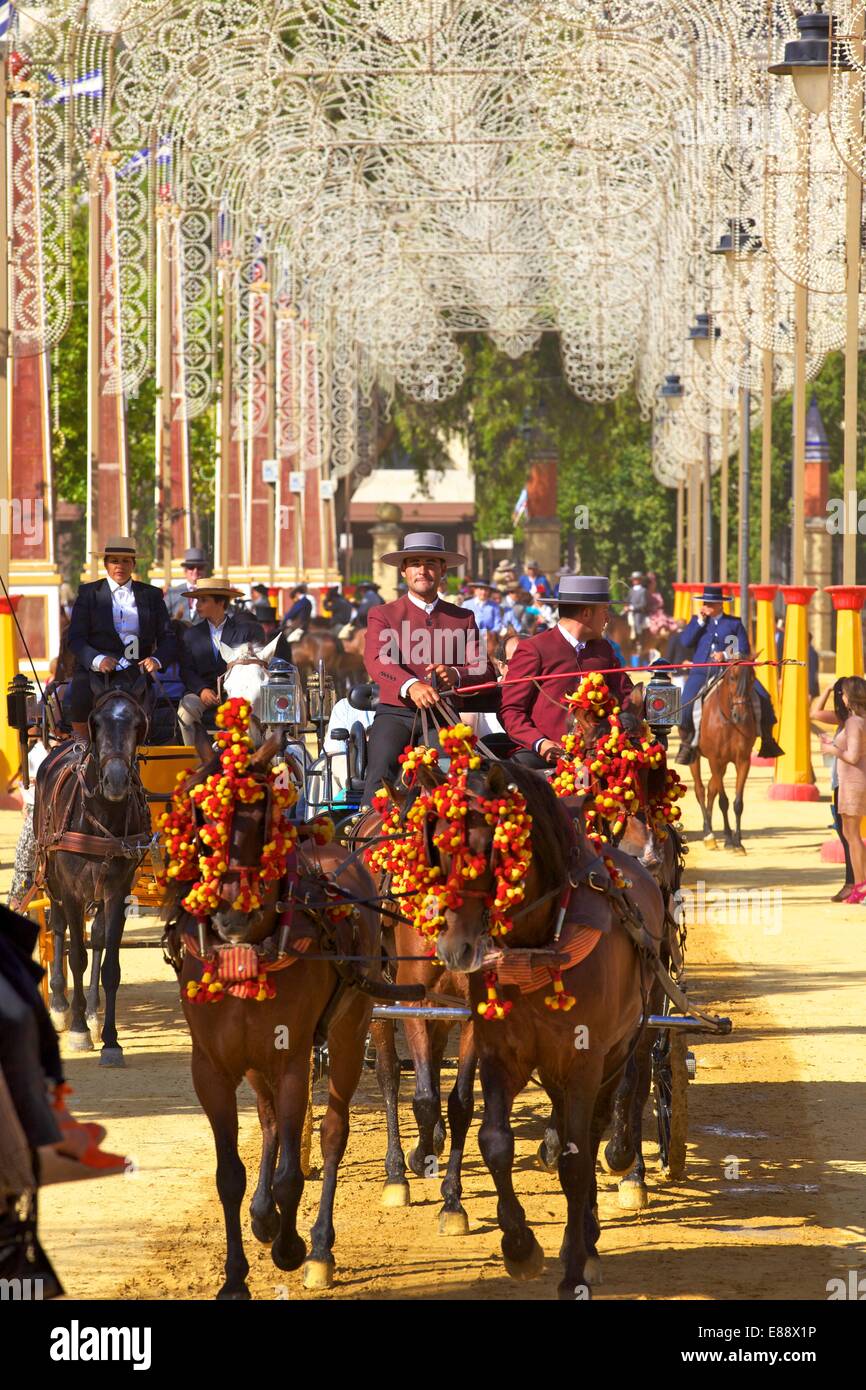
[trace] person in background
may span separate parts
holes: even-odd
[[[838,700],[834,695],[834,712],[840,726],[833,738],[823,735],[821,739],[821,750],[836,757],[838,772],[838,792],[837,809],[842,821],[842,830],[848,843],[855,885],[847,897],[849,901],[859,903],[866,901],[866,853],[860,833],[860,823],[866,812],[866,682],[860,677],[846,677],[841,680]]]
[[[294,641],[299,639],[292,634],[301,635],[307,631],[312,615],[312,602],[307,593],[307,587],[304,582],[290,589],[290,605],[284,617],[283,625]]]
[[[647,619],[647,606],[648,596],[642,573],[636,571],[630,575],[630,588],[624,611],[628,617],[633,637],[637,642],[646,625]]]
[[[809,697],[813,701],[820,693],[819,674],[819,656],[813,644],[812,632],[808,632],[808,649],[807,653],[808,663],[808,675]]]
[[[493,603],[491,597],[491,586],[484,580],[475,580],[472,587],[472,597],[465,600],[462,606],[475,614],[477,625],[480,631],[498,631],[502,620],[502,612],[498,605]]]
[[[775,635],[776,659],[780,661],[783,657],[785,623],[783,618],[776,619]]]
[[[363,581],[358,587],[359,599],[356,616],[356,620],[365,622],[370,609],[383,604],[384,600],[379,592],[379,585],[371,581]]]
[[[536,559],[526,559],[524,566],[524,573],[519,580],[520,586],[531,595],[535,601],[552,598],[552,588],[547,578],[542,572],[539,563]]]
[[[321,608],[321,616],[325,618],[332,629],[338,631],[352,620],[353,612],[352,606],[346,598],[341,594],[338,584],[330,584],[327,589]]]
[[[838,807],[839,787],[837,757],[829,753],[824,753],[830,764],[830,782],[832,801],[831,814],[834,828],[842,846],[845,865],[845,878],[842,887],[829,899],[834,902],[846,901],[854,887],[855,879],[849,844],[844,831]],[[837,733],[844,725],[845,708],[842,703],[842,690],[843,680],[839,679],[825,690],[823,694],[813,698],[810,710],[810,719],[814,724],[833,727]]]
[[[225,580],[214,577],[201,582],[197,589],[199,608],[204,621],[187,628],[180,644],[180,670],[186,692],[181,701],[178,714],[184,745],[193,746],[195,741],[194,725],[201,722],[206,729],[213,729],[216,709],[220,702],[217,687],[218,678],[226,672],[226,663],[221,654],[220,646],[236,647],[247,641],[259,646],[264,643],[263,629],[249,612],[230,609],[229,602],[241,592]]]
[[[177,584],[170,586],[165,595],[166,607],[171,618],[179,618],[187,622],[200,621],[196,612],[196,603],[194,591],[199,580],[206,576],[209,566],[205,551],[197,546],[185,551],[182,563],[185,578]]]
[[[630,662],[631,652],[631,636],[627,620],[622,614],[614,614],[610,618],[606,628],[605,635],[615,655],[620,666],[624,666]]]
[[[252,586],[250,599],[247,606],[248,613],[252,615],[255,621],[263,625],[268,621],[273,610],[270,601],[268,585],[263,584],[256,584]]]
[[[503,608],[503,625],[505,629],[511,628],[520,635],[525,635],[529,630],[526,618],[526,613],[528,598],[526,591],[516,579],[508,583]]]

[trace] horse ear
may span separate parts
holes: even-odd
[[[507,788],[508,784],[508,777],[506,771],[501,763],[493,763],[489,770],[488,777],[488,786],[493,795],[498,797],[503,795]]]
[[[242,647],[234,647],[220,641],[219,646],[219,650],[221,658],[227,665],[237,657],[243,649]]]
[[[441,768],[436,764],[420,764],[416,769],[416,780],[423,787],[429,790],[442,784],[445,779],[445,775]]]
[[[193,727],[195,745],[202,765],[206,765],[216,757],[214,750],[211,737],[200,723],[196,723]]]
[[[266,661],[270,661],[274,654],[281,637],[282,633],[278,632],[274,638],[264,646],[258,649],[256,654],[262,659]]]
[[[266,739],[250,758],[250,768],[258,769],[267,767],[279,747],[281,739],[279,734],[273,734]]]

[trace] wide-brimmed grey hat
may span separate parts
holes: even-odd
[[[564,575],[560,581],[557,593],[553,601],[556,605],[567,604],[578,604],[611,603],[609,580],[606,576]]]
[[[407,559],[423,557],[443,559],[448,567],[467,564],[466,557],[458,553],[445,550],[444,536],[438,533],[420,532],[405,535],[402,549],[396,552],[391,552],[380,557],[383,563],[399,566]]]
[[[182,564],[183,568],[192,567],[206,567],[209,563],[205,551],[201,548],[197,547],[193,547],[186,550],[183,555]]]

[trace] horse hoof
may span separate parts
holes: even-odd
[[[215,1301],[247,1301],[251,1300],[251,1295],[246,1283],[239,1289],[228,1290],[225,1286],[217,1293]]]
[[[648,1205],[648,1193],[645,1183],[635,1180],[625,1180],[619,1184],[618,1193],[618,1202],[621,1209],[629,1211],[643,1211]]]
[[[599,1161],[603,1169],[608,1175],[621,1178],[630,1173],[635,1161],[635,1154],[633,1150],[629,1155],[621,1156],[612,1150],[610,1141],[604,1148],[599,1150]]]
[[[272,1258],[275,1265],[282,1270],[289,1272],[296,1270],[303,1264],[306,1254],[306,1246],[304,1240],[297,1234],[288,1246],[286,1252],[281,1251],[279,1238],[272,1243],[271,1250]]]
[[[50,1018],[53,1026],[58,1033],[63,1032],[68,1030],[71,1013],[71,1009],[68,1005],[62,1009],[50,1009]]]
[[[97,1046],[101,1041],[101,1024],[98,1014],[91,1014],[86,1017],[87,1027],[94,1045]]]
[[[410,1169],[416,1176],[424,1178],[438,1178],[438,1154],[423,1155],[417,1147],[410,1152],[407,1158],[407,1163]]]
[[[125,1067],[125,1063],[123,1051],[121,1047],[103,1047],[99,1059],[99,1065],[105,1067],[121,1068]]]
[[[584,1281],[591,1287],[599,1287],[603,1282],[602,1264],[600,1259],[597,1255],[587,1257],[584,1267]]]
[[[399,1182],[386,1182],[382,1191],[381,1204],[383,1208],[399,1208],[409,1206],[411,1202],[409,1185],[407,1181]]]
[[[83,1052],[93,1050],[94,1044],[88,1031],[69,1031],[67,1035],[67,1047],[70,1052]]]
[[[532,1235],[532,1245],[527,1256],[523,1260],[517,1261],[512,1259],[503,1251],[503,1257],[506,1270],[509,1276],[517,1280],[526,1281],[533,1279],[541,1273],[544,1263],[544,1256],[543,1251],[533,1233]]]
[[[333,1258],[326,1260],[319,1260],[309,1259],[305,1262],[303,1270],[303,1288],[310,1290],[320,1290],[329,1288],[333,1285],[335,1266]]]
[[[703,843],[706,849],[713,851],[718,850],[719,846],[717,841],[713,835],[703,837]]]
[[[467,1214],[462,1206],[455,1210],[443,1207],[439,1214],[438,1223],[438,1231],[441,1236],[452,1237],[464,1236],[469,1234],[469,1224]]]
[[[734,853],[742,855],[746,855],[746,850],[744,846],[740,845],[733,845],[731,848]]]
[[[279,1212],[274,1210],[262,1216],[254,1215],[251,1211],[251,1228],[254,1238],[263,1244],[271,1244],[279,1234],[280,1224]]]

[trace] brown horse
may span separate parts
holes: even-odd
[[[438,1159],[446,1143],[441,1101],[441,1073],[445,1049],[452,1026],[451,1022],[407,1018],[402,1019],[415,1074],[413,1109],[418,1131],[418,1143],[408,1156],[409,1169],[418,1177],[438,1177]],[[474,1082],[477,1063],[472,1020],[461,1024],[456,1079],[447,1104],[450,1145],[449,1158],[440,1190],[444,1202],[439,1214],[439,1234],[454,1236],[469,1234],[468,1216],[462,1204],[462,1163],[466,1138],[474,1111]],[[376,1074],[385,1107],[387,1132],[386,1175],[381,1204],[387,1208],[410,1205],[410,1192],[399,1126],[400,1061],[396,1049],[396,1026],[392,1020],[376,1020],[370,1030],[376,1053]],[[425,947],[419,936],[408,924],[398,921],[392,930],[396,959],[394,976],[398,984],[417,984],[468,1003],[468,982],[466,974],[448,971],[441,963],[423,958]],[[376,836],[382,818],[373,810],[361,818],[353,829],[351,842],[354,847]],[[407,794],[389,787],[390,795],[402,805]],[[376,890],[385,891],[385,884],[379,883]]]
[[[449,969],[469,971],[472,1005],[482,1002],[485,988],[480,974],[489,942],[483,894],[494,890],[491,868],[493,829],[480,810],[480,799],[502,796],[509,784],[523,793],[531,819],[532,852],[523,906],[527,909],[509,932],[504,949],[552,946],[559,894],[572,882],[581,921],[602,930],[596,946],[581,962],[563,971],[563,986],[578,1002],[571,1012],[548,1010],[542,990],[522,994],[514,985],[499,986],[513,1010],[503,1021],[476,1020],[475,1031],[485,1109],[479,1139],[482,1154],[496,1185],[504,1262],[510,1275],[525,1279],[539,1272],[544,1258],[513,1188],[514,1137],[509,1120],[514,1101],[536,1070],[552,1102],[562,1149],[557,1168],[568,1207],[563,1253],[566,1271],[559,1287],[560,1298],[589,1298],[589,1284],[598,1279],[595,1163],[599,1141],[610,1117],[614,1092],[638,1034],[648,972],[619,915],[625,906],[614,889],[599,882],[598,860],[546,782],[512,762],[468,774],[467,840],[471,853],[483,856],[487,865],[459,910],[447,910],[436,953]],[[632,882],[629,898],[639,908],[650,936],[658,941],[663,931],[663,906],[657,885],[636,863],[612,849],[610,857]],[[420,767],[419,779],[430,785],[434,770]],[[450,873],[449,856],[440,854],[443,875]]]
[[[270,883],[261,908],[247,915],[229,906],[237,896],[243,869],[259,865],[265,838],[265,801],[235,804],[228,848],[229,869],[222,879],[222,904],[208,922],[204,952],[177,949],[184,932],[196,937],[196,922],[182,911],[167,933],[170,953],[180,972],[183,1007],[192,1038],[192,1075],[196,1093],[213,1129],[217,1158],[216,1182],[224,1214],[227,1245],[224,1280],[218,1299],[249,1299],[240,1215],[247,1175],[238,1152],[237,1086],[245,1075],[256,1094],[263,1141],[258,1183],[250,1207],[252,1232],[259,1241],[270,1244],[273,1261],[282,1270],[295,1270],[305,1261],[306,1247],[295,1225],[304,1185],[301,1151],[314,1037],[326,1035],[330,1060],[328,1105],[321,1126],[322,1192],[309,1255],[304,1266],[304,1287],[323,1288],[333,1283],[333,1211],[337,1174],[349,1134],[349,1106],[361,1073],[373,1002],[368,992],[352,986],[357,974],[326,958],[328,880],[347,859],[347,850],[334,843],[319,848],[305,840],[298,854],[300,880],[296,887],[291,940],[311,938],[312,949],[267,975],[277,994],[262,1002],[227,995],[214,1007],[187,1000],[186,983],[202,978],[204,956],[223,946],[251,945],[260,948],[263,960],[274,960],[279,933],[277,904],[284,884]],[[362,903],[375,901],[374,883],[362,864],[347,864],[339,879],[340,892],[358,900],[351,922],[337,925],[351,934],[348,952],[379,961],[378,913]],[[276,746],[271,738],[253,755],[249,771],[260,778]],[[190,785],[206,779],[220,764],[204,738],[200,751],[209,758]],[[178,911],[184,885],[180,885],[168,912]]]
[[[732,661],[724,667],[722,676],[704,698],[699,736],[699,753],[691,765],[695,792],[703,817],[704,844],[710,849],[718,848],[712,829],[713,806],[718,796],[725,829],[724,846],[742,855],[746,852],[741,839],[741,823],[744,787],[749,773],[752,749],[759,732],[753,701],[754,667]],[[729,800],[724,788],[724,772],[731,763],[736,769],[736,787],[733,805],[736,828],[732,832],[728,816]],[[711,776],[706,795],[700,768],[701,755],[709,760]]]

